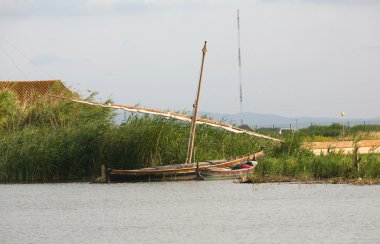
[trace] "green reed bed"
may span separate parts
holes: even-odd
[[[301,157],[293,156],[276,158],[270,157],[266,157],[261,160],[256,169],[256,172],[251,176],[251,180],[255,182],[266,182],[289,181],[323,181],[338,178],[342,180],[350,180],[359,178],[366,179],[380,179],[380,155],[362,155],[362,160],[360,164],[360,171],[358,172],[354,166],[352,156],[348,155],[331,154],[326,156],[317,156]]]
[[[113,168],[128,169],[146,167],[153,167],[158,165],[184,163],[186,155],[190,127],[189,123],[159,117],[131,115],[123,124],[117,126],[113,121],[113,110],[47,98],[42,98],[27,106],[20,106],[11,92],[0,92],[0,182],[39,182],[77,180],[87,179],[100,175],[100,164],[105,163]],[[238,135],[216,128],[205,126],[197,126],[195,146],[195,160],[199,161],[226,158],[246,154],[250,152],[257,151],[264,142],[246,135]]]
[[[96,174],[95,170],[100,167],[101,151],[100,152],[102,135],[97,126],[91,125],[87,125],[76,128],[39,128],[27,127],[16,131],[3,134],[0,140],[0,181],[7,181],[29,182],[38,181],[65,180],[74,179],[79,179]]]
[[[334,179],[339,179],[339,181],[349,181],[360,178],[368,180],[376,179],[380,179],[380,155],[372,153],[361,156],[359,172],[355,166],[355,155],[348,155],[338,152],[329,152],[321,156],[317,156],[306,150],[300,147],[300,140],[303,139],[294,134],[285,138],[285,143],[267,149],[266,157],[260,160],[255,172],[250,178],[250,181],[257,182],[301,181],[305,182],[314,181],[328,181]]]
[[[99,175],[101,163],[105,163],[113,168],[128,169],[157,166],[158,165],[184,163],[186,155],[189,126],[172,120],[162,120],[150,117],[134,118],[126,123],[118,126],[112,124],[105,126],[101,124],[89,123],[78,126],[56,127],[27,127],[2,134],[0,141],[0,181],[7,182],[14,181],[23,182],[65,180],[87,178]],[[196,139],[195,160],[202,161],[241,155],[258,150],[260,146],[257,140],[243,135],[233,135],[218,129],[199,126]]]
[[[7,91],[0,93],[0,182],[38,182],[80,180],[87,180],[100,174],[100,166],[104,163],[112,168],[125,169],[135,169],[145,167],[153,167],[161,165],[185,163],[190,127],[190,123],[154,116],[132,114],[120,125],[114,124],[113,111],[109,109],[68,102],[51,98],[40,98],[26,106],[18,103],[14,93]],[[375,154],[361,155],[360,172],[355,169],[353,156],[336,153],[330,153],[320,156],[316,156],[301,148],[302,140],[302,133],[287,133],[282,144],[276,144],[243,134],[236,134],[209,126],[201,125],[197,126],[194,155],[194,161],[205,161],[239,156],[256,151],[262,146],[266,146],[266,157],[260,160],[256,171],[251,178],[255,182],[292,179],[309,181],[335,178],[352,179],[360,177],[364,179],[380,179],[380,156]]]

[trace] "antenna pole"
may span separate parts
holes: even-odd
[[[240,39],[240,25],[239,10],[237,10],[237,19],[238,37],[238,54],[239,72],[239,86],[240,104],[240,113],[242,117],[243,107],[243,97],[242,90],[241,65],[241,56]],[[243,124],[243,120],[241,116],[241,120],[240,122],[242,126]]]
[[[201,86],[203,74],[203,70],[206,52],[207,52],[207,48],[206,46],[207,42],[206,40],[203,48],[202,51],[203,54],[201,68],[198,86],[197,94],[195,102],[193,105],[193,114],[192,119],[191,128],[188,146],[188,150],[187,154],[186,163],[190,163],[192,162],[192,158],[194,145],[195,134],[196,124],[196,120],[197,116],[199,99],[201,90]],[[197,178],[199,175],[199,166],[197,163]]]

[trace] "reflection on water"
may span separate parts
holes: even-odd
[[[0,243],[180,243],[380,243],[380,186],[324,185],[278,184],[236,184],[229,181],[215,181],[213,182],[190,182],[111,184],[107,185],[78,183],[52,184],[0,185]]]

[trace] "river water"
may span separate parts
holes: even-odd
[[[84,183],[0,185],[0,243],[151,243],[380,243],[380,186],[278,184],[237,184],[230,181],[214,181],[208,182],[129,183],[119,184],[92,184]]]

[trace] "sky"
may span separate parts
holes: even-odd
[[[347,118],[380,118],[380,1],[374,0],[146,0],[0,0],[0,80],[36,80],[59,79],[86,98],[90,92],[99,92],[98,101],[104,101],[110,97],[115,103],[176,111],[191,111],[195,98],[199,75],[204,41],[208,41],[199,111],[232,114],[240,112],[239,91],[237,9],[240,10],[240,32],[242,67],[243,111],[295,117],[339,117],[340,112],[345,112]]]

